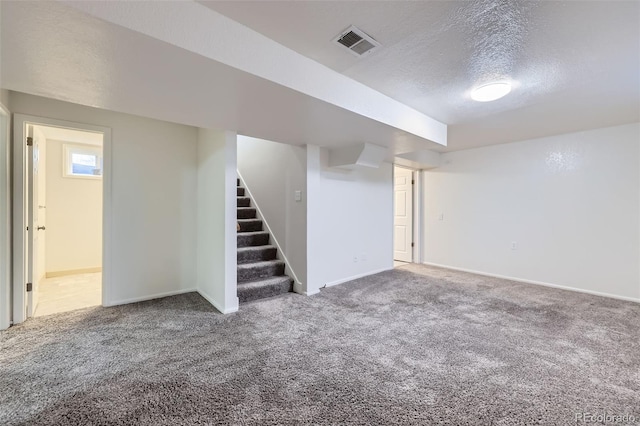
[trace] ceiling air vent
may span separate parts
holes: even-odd
[[[334,39],[334,41],[345,47],[353,54],[357,56],[361,56],[365,54],[368,54],[377,49],[380,45],[377,41],[359,29],[354,26],[351,26]]]

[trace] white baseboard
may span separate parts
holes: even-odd
[[[145,301],[176,295],[198,291],[194,287],[189,289],[185,289],[172,291],[134,298],[121,300],[103,304],[104,307],[109,307],[127,304]]]
[[[85,268],[70,270],[52,271],[46,272],[45,277],[48,278],[64,276],[71,275],[84,274],[102,272],[103,267],[92,267],[88,268]]]
[[[469,269],[456,267],[434,263],[428,262],[424,262],[425,265],[438,267],[485,276],[498,278],[518,282],[537,285],[571,291],[593,295],[638,303],[640,303],[640,299],[630,297],[595,291],[560,285],[538,281],[530,280],[514,277],[490,273]]]
[[[235,306],[230,307],[226,309],[223,309],[222,305],[219,303],[213,298],[204,292],[199,290],[196,291],[204,298],[220,312],[223,314],[227,314],[235,312],[237,312],[239,309],[237,298],[236,297],[236,302]]]
[[[383,268],[364,273],[356,275],[342,279],[326,283],[324,287],[329,287],[337,285],[357,279],[372,275],[393,269],[393,266],[392,266],[388,268]]]

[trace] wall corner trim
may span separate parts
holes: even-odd
[[[200,290],[195,290],[212,305],[213,305],[216,310],[223,314],[227,314],[235,312],[239,310],[238,302],[233,306],[228,307],[224,309],[223,304],[222,304],[218,302],[204,292]]]

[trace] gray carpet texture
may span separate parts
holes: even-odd
[[[292,293],[244,304],[239,312],[222,316],[196,293],[111,308],[93,308],[33,319],[0,333],[0,425],[403,425],[574,425],[577,413],[640,416],[640,305],[632,303],[419,265],[410,265],[322,290],[318,295],[307,297]]]

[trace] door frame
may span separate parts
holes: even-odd
[[[111,193],[112,183],[112,144],[110,128],[88,124],[20,114],[13,114],[13,245],[12,249],[13,259],[13,303],[12,316],[13,324],[21,323],[27,319],[26,305],[26,278],[27,258],[25,250],[28,234],[26,229],[27,223],[26,198],[26,176],[27,152],[25,131],[27,124],[66,128],[103,134],[103,184],[102,235],[103,239],[102,256],[102,306],[107,305],[110,298],[111,255],[112,241],[111,237],[112,221],[111,209],[112,201]]]
[[[8,328],[11,323],[12,308],[11,297],[12,293],[11,286],[11,267],[12,263],[11,252],[11,219],[12,215],[11,200],[11,115],[8,109],[0,103],[0,121],[3,123],[0,126],[0,160],[2,163],[0,179],[0,219],[0,253],[0,330]]]
[[[412,186],[412,204],[413,212],[412,222],[413,220],[412,229],[413,234],[412,236],[414,245],[412,249],[412,263],[423,263],[422,256],[423,256],[422,241],[423,218],[422,215],[423,210],[422,183],[422,178],[423,174],[421,170],[415,169],[407,166],[394,163],[393,166],[392,181],[393,192],[395,193],[395,170],[396,167],[412,171],[412,178],[414,182]],[[395,210],[395,195],[393,193],[393,207]]]

